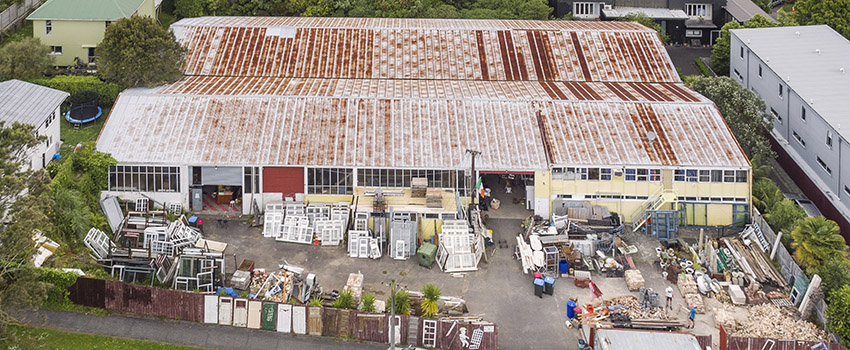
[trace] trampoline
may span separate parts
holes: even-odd
[[[84,90],[70,96],[71,109],[65,114],[65,119],[69,122],[75,124],[83,124],[95,121],[102,115],[102,108],[98,106],[99,99],[99,95],[96,91]]]

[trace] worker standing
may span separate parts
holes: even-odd
[[[665,291],[666,291],[666,302],[667,308],[672,309],[673,303],[672,304],[673,294],[673,290],[672,286],[668,286]]]
[[[687,310],[689,311],[688,326],[685,328],[692,329],[693,329],[695,324],[695,318],[696,310],[693,304],[691,304]]]

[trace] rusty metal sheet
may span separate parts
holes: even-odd
[[[203,17],[183,19],[172,25],[177,39],[188,48],[184,72],[188,75],[213,76],[394,79],[462,80],[492,81],[501,80],[649,82],[681,82],[655,31],[627,22],[527,21],[496,20],[406,19]]]
[[[587,102],[551,102],[542,106],[544,137],[552,155],[551,164],[558,166],[583,165],[631,165],[732,167],[743,168],[749,167],[748,161],[712,103],[683,103],[645,102],[623,103]],[[654,132],[658,137],[651,143],[646,136],[648,132]]]

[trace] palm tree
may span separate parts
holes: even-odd
[[[397,315],[410,315],[410,305],[409,294],[405,290],[401,289],[396,292],[395,298],[395,311]],[[385,304],[389,306],[391,305],[391,300],[389,297]]]
[[[361,311],[368,312],[375,312],[376,309],[374,304],[375,300],[375,295],[371,293],[368,293],[363,295],[361,302]]]
[[[334,300],[333,305],[334,308],[347,309],[353,309],[356,307],[356,303],[352,294],[350,290],[345,289],[341,292],[339,296]]]
[[[821,216],[817,217],[809,217],[801,220],[791,234],[793,239],[792,246],[796,250],[794,254],[797,261],[807,267],[817,268],[827,259],[831,256],[836,255],[841,255],[847,248],[844,238],[840,234],[840,229],[836,223]]]
[[[423,313],[423,316],[430,318],[437,314],[439,311],[438,301],[441,294],[441,290],[437,287],[431,284],[426,284],[423,288],[424,299],[421,303],[420,308]]]

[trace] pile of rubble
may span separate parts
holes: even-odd
[[[704,314],[705,312],[705,308],[702,296],[699,294],[697,284],[694,279],[693,275],[687,274],[679,274],[677,284],[681,294],[685,300],[687,305],[693,305],[697,313]]]
[[[292,291],[293,285],[293,273],[282,269],[274,272],[267,272],[262,269],[256,269],[253,272],[249,289],[251,294],[259,298],[266,300],[280,302],[286,302]]]
[[[731,316],[731,310],[715,310],[715,321],[723,325],[728,333],[735,336],[762,338],[785,339],[791,339],[815,342],[827,340],[825,333],[812,323],[801,319],[792,309],[781,308],[769,303],[748,307],[747,317],[735,318]]]

